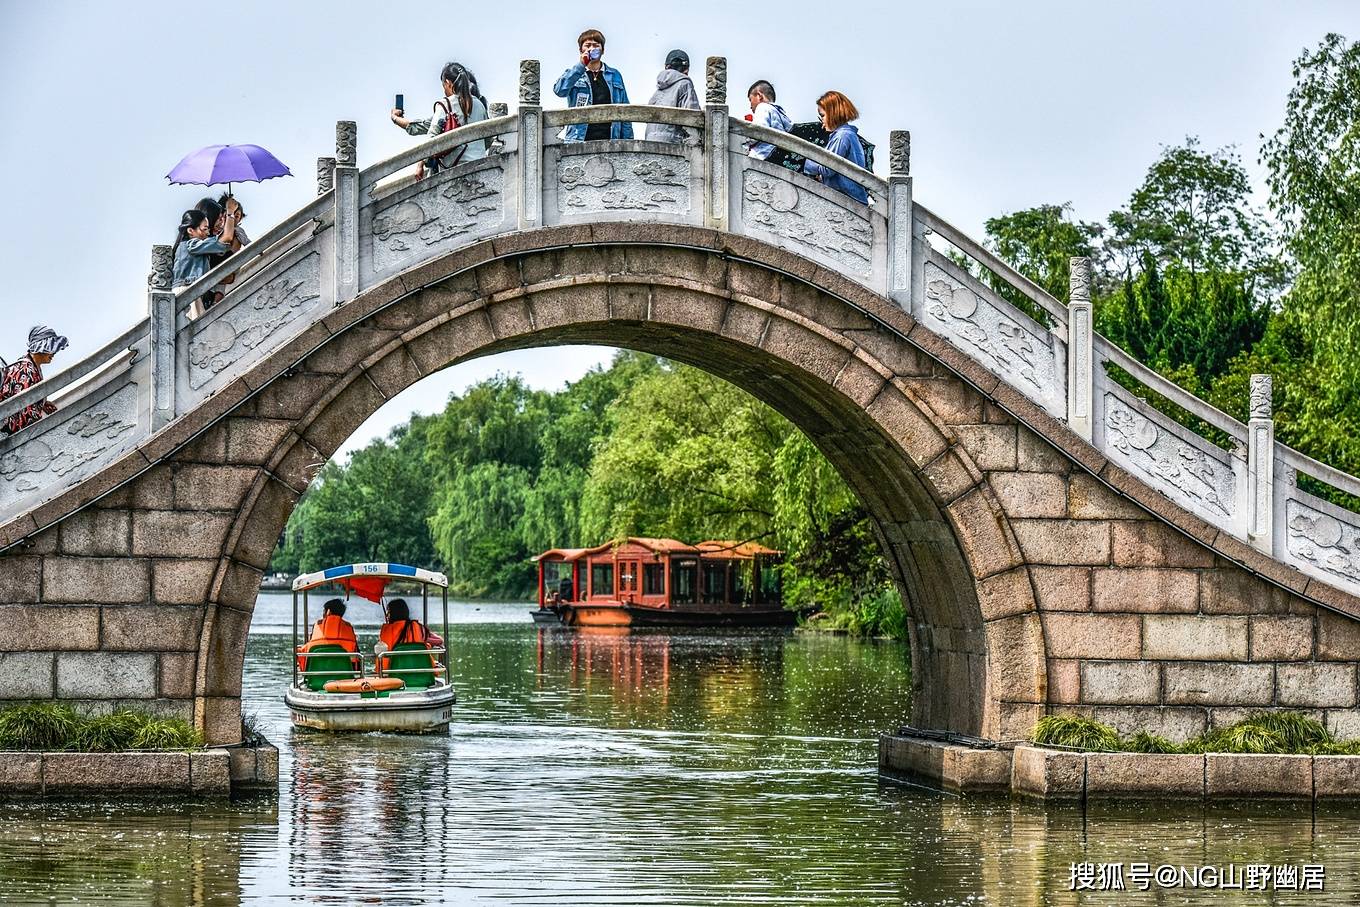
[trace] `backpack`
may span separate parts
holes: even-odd
[[[452,98],[445,98],[434,103],[434,111],[436,116],[440,116],[442,110],[443,133],[447,133],[462,126],[458,113],[459,109]],[[450,169],[458,164],[466,151],[467,145],[461,145],[442,154],[432,156],[431,160],[435,166],[435,170]],[[449,155],[455,155],[451,161],[448,160]]]

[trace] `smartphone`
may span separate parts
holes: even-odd
[[[599,60],[602,54],[602,48],[592,48],[588,53],[589,58],[593,61]]]
[[[395,102],[394,106],[397,110],[399,116],[404,115],[404,94],[395,94]]]

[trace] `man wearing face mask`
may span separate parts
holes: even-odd
[[[564,72],[554,85],[554,92],[558,97],[566,98],[570,107],[582,107],[598,104],[628,104],[629,100],[621,73],[603,62],[605,39],[602,33],[595,29],[587,29],[578,38],[579,61]],[[625,122],[586,124],[579,123],[567,125],[562,139],[567,142],[633,138],[632,124]]]

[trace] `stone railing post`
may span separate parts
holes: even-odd
[[[543,142],[540,63],[536,60],[522,60],[520,64],[518,122],[518,178],[518,221],[520,230],[533,229],[542,225],[543,170],[542,156]]]
[[[728,230],[729,204],[729,161],[728,157],[729,139],[727,96],[727,61],[725,57],[712,56],[706,60],[706,91],[704,112],[705,126],[704,157],[704,179],[707,190],[705,197],[705,224],[719,230]]]
[[[150,338],[150,427],[155,432],[173,420],[175,412],[176,340],[176,298],[172,288],[173,266],[173,254],[171,245],[153,245],[148,283],[148,306]]]
[[[336,127],[336,164],[334,174],[334,213],[335,305],[341,305],[357,297],[359,286],[359,243],[358,239],[359,213],[357,149],[357,124],[352,121],[339,121]]]
[[[488,117],[494,119],[507,116],[509,112],[508,105],[503,102],[493,102],[489,104],[488,113]],[[493,138],[490,148],[490,154],[499,154],[503,152],[504,143],[500,135]]]
[[[1274,481],[1274,424],[1272,410],[1272,376],[1264,374],[1253,374],[1250,379],[1250,416],[1248,425],[1247,502],[1248,523],[1247,532],[1249,543],[1266,554],[1273,554]]]
[[[1090,257],[1072,257],[1070,261],[1068,317],[1067,374],[1067,421],[1070,428],[1089,443],[1093,437],[1093,399],[1094,389],[1093,358],[1093,313],[1091,295],[1092,272]]]
[[[890,168],[888,184],[888,239],[889,297],[904,310],[912,312],[911,290],[913,238],[912,221],[913,215],[913,191],[910,173],[910,131],[894,130],[890,134]]]
[[[318,157],[317,162],[316,179],[317,195],[320,196],[332,191],[334,187],[335,173],[337,162],[335,157]]]

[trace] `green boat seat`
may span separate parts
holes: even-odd
[[[379,659],[382,675],[403,679],[407,689],[423,689],[435,685],[438,676],[429,670],[438,666],[437,657],[430,654],[427,645],[417,642],[400,643]]]
[[[322,643],[314,645],[306,652],[299,655],[301,665],[307,672],[328,672],[323,674],[307,676],[303,679],[308,689],[315,691],[322,691],[326,682],[338,679],[361,677],[360,671],[356,669],[357,654],[347,651],[340,644]]]

